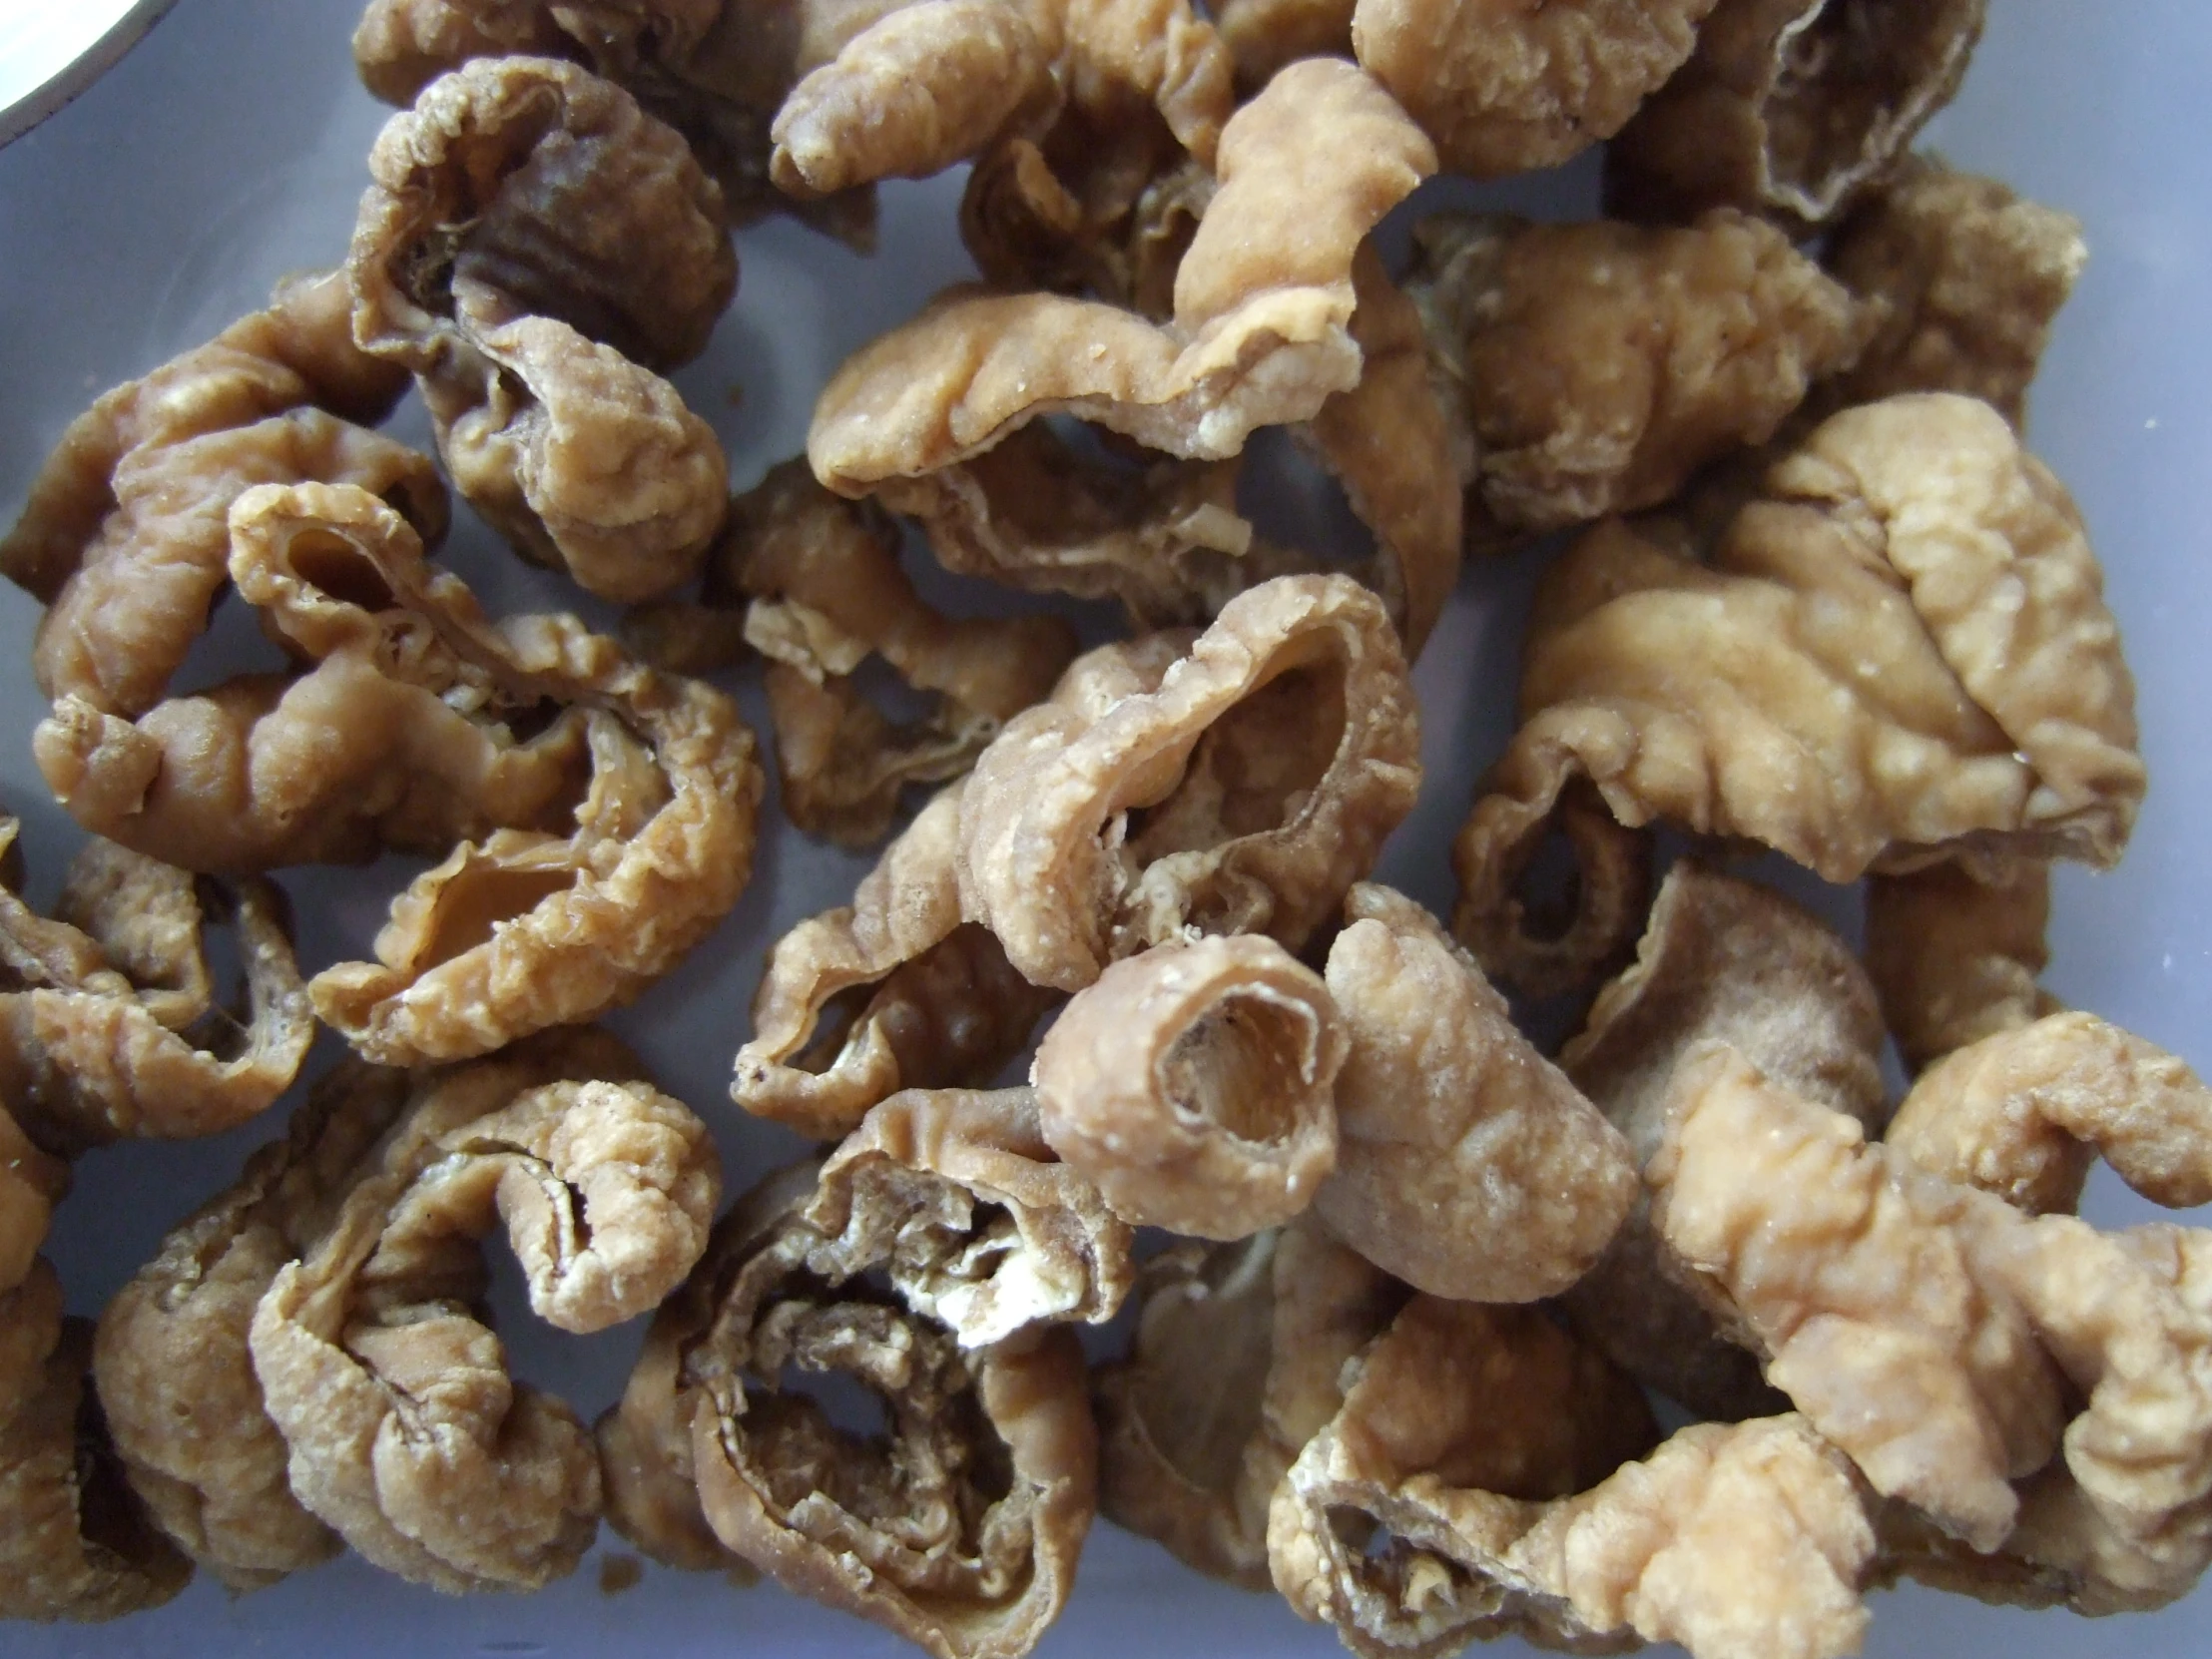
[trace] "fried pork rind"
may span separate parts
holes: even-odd
[[[1191,933],[1265,932],[1295,952],[1334,911],[1348,888],[1371,868],[1382,840],[1412,806],[1419,778],[1417,715],[1395,635],[1375,596],[1343,576],[1282,577],[1236,597],[1182,658],[1164,663],[1158,651],[1112,702],[1071,695],[1097,654],[1078,660],[1052,701],[1016,719],[978,762],[961,799],[957,868],[961,914],[992,929],[1015,968],[1032,982],[1074,991],[1095,980],[1109,962]]]
[[[1879,1061],[1883,1032],[1872,987],[1844,941],[1810,915],[1769,890],[1683,860],[1674,865],[1658,893],[1635,962],[1599,992],[1582,1030],[1560,1053],[1561,1068],[1627,1138],[1639,1168],[1659,1149],[1670,1082],[1682,1055],[1702,1040],[1727,1040],[1783,1086],[1880,1131],[1889,1108]],[[1705,1416],[1733,1420],[1785,1410],[1781,1396],[1763,1382],[1757,1358],[1719,1332],[1706,1308],[1666,1273],[1641,1188],[1628,1218],[1594,1268],[1568,1291],[1561,1306],[1580,1337],[1638,1380]]]
[[[1346,1037],[1324,981],[1270,938],[1243,935],[1166,942],[1109,966],[1076,996],[1047,1032],[1030,1070],[1045,1138],[1058,1154],[1095,1183],[1112,1209],[1132,1222],[1208,1239],[1239,1239],[1282,1224],[1305,1209],[1337,1163],[1337,1115],[1331,1093],[1346,1055]]]
[[[641,112],[628,93],[574,66],[542,58],[480,59],[433,83],[379,135],[348,261],[357,341],[413,372],[431,413],[441,456],[459,491],[525,557],[566,571],[592,593],[626,603],[665,593],[694,574],[724,514],[728,468],[713,432],[657,372],[696,357],[735,290],[737,270],[719,190],[699,169],[677,134]]]
[[[1407,1295],[1402,1287],[1307,1220],[1228,1245],[1180,1245],[1151,1260],[1140,1273],[1140,1316],[1128,1358],[1093,1373],[1094,1399],[1100,1422],[1100,1512],[1127,1529],[1152,1538],[1199,1571],[1257,1590],[1269,1587],[1265,1532],[1271,1496],[1301,1449],[1337,1413],[1345,1366],[1386,1327]]]
[[[1221,38],[1234,59],[1238,90],[1248,96],[1261,90],[1282,69],[1299,58],[1353,55],[1352,29],[1356,0],[1210,0],[1209,8]]]
[[[1916,1071],[1954,1050],[2058,1011],[2059,1004],[2035,982],[2050,958],[2045,938],[2050,908],[2050,865],[2041,860],[2020,860],[1984,876],[1963,865],[1945,861],[1906,875],[1877,875],[1868,882],[1866,898],[1866,961],[1881,998],[1884,1015],[1908,1069]]]
[[[2078,513],[2064,491],[1989,406],[1950,394],[1903,396],[1834,416],[1773,470],[1700,565],[1613,521],[1588,534],[1546,575],[1524,652],[1521,726],[1453,848],[1462,891],[1454,926],[1493,972],[1519,983],[1523,966],[1556,967],[1560,949],[1529,936],[1510,894],[1570,782],[1586,777],[1623,826],[1667,818],[1697,832],[1763,841],[1833,881],[1914,869],[1955,855],[1992,870],[2020,858],[2072,857],[2108,867],[2124,847],[2144,787],[2130,679]],[[1572,936],[1579,964],[1602,960],[1621,940],[1595,926],[1587,889]]]
[[[1852,296],[1769,224],[1721,209],[1684,228],[1644,228],[1608,222],[1552,227],[1498,217],[1447,215],[1424,220],[1415,228],[1416,270],[1407,280],[1428,326],[1436,371],[1461,405],[1474,437],[1475,539],[1494,542],[1653,506],[1674,497],[1695,472],[1734,449],[1767,443],[1816,382],[1850,363],[1862,333]]]
[[[702,1265],[657,1316],[621,1405],[601,1423],[617,1526],[638,1545],[682,1564],[711,1565],[710,1539],[811,1598],[873,1620],[942,1659],[996,1659],[1026,1653],[1063,1606],[1095,1502],[1096,1445],[1079,1349],[1066,1329],[1043,1325],[971,1351],[948,1328],[872,1282],[897,1244],[897,1228],[839,1218],[835,1237],[814,1224],[837,1203],[817,1187],[815,1166],[804,1164],[767,1179],[719,1223]],[[847,1374],[880,1399],[888,1428],[866,1438],[835,1425],[809,1393],[780,1385],[787,1372]],[[697,1489],[694,1513],[679,1504],[684,1487]],[[1018,1256],[999,1259],[1018,1278]]]
[[[797,459],[772,468],[762,485],[738,499],[710,561],[700,606],[656,606],[633,614],[625,631],[662,667],[693,674],[729,665],[747,642],[769,659],[767,690],[776,727],[783,805],[800,830],[855,846],[878,841],[889,829],[905,785],[957,778],[1014,714],[1044,699],[1078,649],[1074,628],[1056,616],[949,619],[924,603],[898,565],[898,530],[877,509],[830,494]],[[863,697],[851,678],[867,658],[879,657],[908,687],[933,699],[933,710],[920,720],[896,723]]]
[[[1385,887],[1354,886],[1345,911],[1349,923],[1329,952],[1326,980],[1351,1041],[1337,1087],[1338,1168],[1313,1201],[1316,1218],[1368,1259],[1422,1292],[1469,1301],[1517,1304],[1557,1295],[1587,1272],[1625,1218],[1639,1190],[1629,1146],[1565,1077],[1517,1033],[1505,1003],[1468,956],[1420,906]]]
[[[0,571],[49,607],[33,645],[32,665],[41,689],[56,702],[75,697],[102,712],[133,718],[155,705],[201,635],[227,580],[229,506],[242,492],[258,484],[315,481],[354,484],[386,499],[433,545],[447,526],[445,495],[428,458],[356,424],[381,420],[406,386],[403,374],[353,346],[343,275],[325,275],[280,285],[271,305],[150,373],[107,392],[70,426],[31,488],[22,516],[0,547]]]
[[[1864,403],[1905,391],[1945,390],[1982,398],[2019,428],[2024,420],[2027,388],[2036,371],[2056,316],[2088,260],[2080,224],[2070,216],[2021,198],[1997,181],[1951,171],[1934,159],[1913,158],[1842,225],[1828,252],[1829,268],[1866,305],[1874,325],[1869,345],[1835,391],[1842,400]]]
[[[1696,53],[1618,136],[1607,153],[1607,207],[1639,219],[1687,219],[1710,206],[1731,205],[1811,227],[1826,223],[1899,167],[1921,127],[1955,94],[1984,22],[1985,0],[1720,0],[1698,34]]]
[[[1359,0],[1351,33],[1360,62],[1390,91],[1433,139],[1444,170],[1483,179],[1555,166],[1621,130],[1642,103],[1689,59],[1714,0]]]
[[[261,1113],[291,1084],[313,1038],[315,1021],[293,957],[285,902],[276,887],[255,879],[225,889],[110,843],[94,841],[73,862],[51,920],[39,917],[12,891],[0,887],[0,1090],[30,1133],[49,1150],[69,1155],[124,1137],[192,1137],[223,1132]],[[232,924],[242,965],[243,1007],[220,1003],[203,947],[210,919]],[[13,849],[18,824],[0,816],[0,856]]]
[[[819,1139],[837,1139],[856,1127],[869,1109],[902,1089],[958,1087],[983,1083],[1023,1049],[1033,1026],[1058,997],[1031,984],[1012,968],[997,940],[983,927],[962,923],[954,864],[964,781],[941,791],[887,847],[848,904],[801,922],[773,946],[752,1007],[754,1034],[737,1055],[731,1096],[742,1108]],[[1081,678],[1095,653],[1069,672]]]

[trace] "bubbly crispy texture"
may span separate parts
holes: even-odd
[[[1959,856],[1993,868],[2000,858],[2065,856],[2109,866],[2124,847],[2144,787],[2129,677],[2096,562],[2071,499],[1989,406],[1951,394],[1907,395],[1833,416],[1777,466],[1701,565],[1612,520],[1589,534],[1546,574],[1524,652],[1521,729],[1491,774],[1453,851],[1462,891],[1454,926],[1495,972],[1547,953],[1527,936],[1511,892],[1569,781],[1587,777],[1623,826],[1667,818],[1697,832],[1763,841],[1835,882]],[[1585,960],[1600,960],[1619,940],[1577,935]]]
[[[1352,40],[1360,62],[1391,91],[1434,140],[1444,169],[1484,179],[1555,166],[1618,132],[1649,96],[1689,59],[1714,0],[1570,0],[1531,4],[1521,0],[1360,0],[1352,20]]]
[[[1265,935],[1170,940],[1111,965],[1071,1001],[1044,1036],[1030,1069],[1044,1137],[1062,1158],[1093,1181],[1115,1211],[1132,1222],[1201,1238],[1235,1240],[1281,1225],[1305,1209],[1337,1163],[1337,1112],[1332,1093],[1346,1056],[1346,1037],[1329,991],[1319,976]]]
[[[1880,0],[1721,0],[1706,20],[1689,61],[1619,134],[1607,153],[1607,206],[1635,218],[1683,220],[1713,205],[1733,205],[1807,226],[1823,225],[1900,166],[1920,128],[1955,94],[1982,27],[1987,0],[1933,0],[1914,6]]]
[[[2020,197],[1997,181],[1952,171],[1935,159],[1916,157],[1907,162],[1841,226],[1826,256],[1831,271],[1862,300],[1873,324],[1870,343],[1834,391],[1845,402],[1867,402],[1906,391],[1946,390],[1978,397],[1997,408],[2016,428],[2024,422],[2027,389],[2041,359],[2054,320],[2087,261],[2081,225],[2070,216]]]
[[[1638,1192],[1630,1146],[1563,1074],[1517,1032],[1505,1003],[1469,957],[1419,905],[1386,887],[1354,886],[1327,964],[1327,983],[1351,1041],[1336,1093],[1339,1136],[1337,1170],[1314,1199],[1316,1218],[1365,1257],[1422,1292],[1471,1302],[1522,1303],[1557,1295],[1584,1275],[1619,1228]]]
[[[1351,56],[1355,0],[1213,0],[1209,7],[1223,42],[1234,59],[1238,89],[1247,96],[1260,90],[1283,68],[1298,59],[1321,56]]]
[[[2036,983],[2049,958],[2045,936],[2050,910],[2050,866],[2046,860],[2020,859],[1983,874],[1956,862],[1943,862],[1907,874],[1873,876],[1866,892],[1866,962],[1905,1065],[1916,1071],[1958,1048],[2058,1011],[2058,1002]]]
[[[1675,496],[1696,471],[1735,448],[1765,444],[1804,399],[1811,385],[1852,361],[1862,332],[1852,296],[1770,225],[1732,210],[1716,210],[1687,227],[1646,228],[1605,221],[1569,226],[1534,225],[1504,217],[1445,214],[1415,227],[1416,269],[1408,280],[1428,328],[1435,370],[1462,406],[1474,439],[1475,539],[1496,542],[1656,505]]]
[[[524,556],[562,570],[600,597],[629,603],[669,591],[694,574],[725,512],[728,466],[712,431],[657,372],[696,357],[737,286],[722,198],[677,134],[642,112],[628,93],[571,64],[536,58],[477,59],[433,83],[378,136],[347,265],[360,346],[412,370],[431,414],[441,456],[460,493]]]
[[[33,1145],[11,1113],[0,1107],[0,1294],[19,1286],[31,1272],[49,1228],[52,1212],[70,1187],[70,1166]]]
[[[1727,1041],[1783,1086],[1880,1131],[1889,1107],[1879,1061],[1883,1032],[1872,987],[1846,944],[1818,920],[1764,887],[1721,875],[1685,858],[1672,867],[1656,898],[1635,962],[1600,991],[1580,1031],[1560,1053],[1560,1067],[1626,1137],[1639,1168],[1657,1152],[1674,1068],[1701,1040]],[[1566,1293],[1561,1306],[1580,1337],[1631,1375],[1704,1416],[1736,1420],[1786,1409],[1781,1396],[1761,1380],[1758,1359],[1720,1332],[1700,1302],[1668,1276],[1641,1189],[1628,1217],[1594,1268]]]
[[[1380,602],[1344,576],[1282,577],[1237,596],[1182,658],[1163,663],[1159,652],[1110,704],[1079,696],[1096,653],[1079,660],[1051,701],[1014,720],[978,762],[960,802],[957,870],[961,914],[992,929],[1016,969],[1033,982],[1073,991],[1095,980],[1107,963],[1185,933],[1265,932],[1295,952],[1332,913],[1351,884],[1370,870],[1382,840],[1411,807],[1419,779],[1417,719],[1403,657]]]
[[[1435,167],[1430,145],[1378,85],[1349,63],[1316,60],[1295,65],[1229,122],[1216,162],[1220,183],[1176,272],[1171,319],[1163,325],[1111,304],[1047,294],[949,290],[912,321],[878,338],[843,364],[818,399],[807,452],[819,478],[841,494],[858,495],[892,478],[914,478],[970,459],[1036,418],[1072,413],[1172,455],[1217,459],[1238,453],[1255,427],[1310,419],[1329,396],[1357,383],[1362,357],[1349,328],[1356,302],[1351,267],[1363,238]],[[1286,218],[1302,227],[1296,240],[1279,235]]]
[[[1021,977],[987,929],[962,923],[954,864],[963,781],[939,793],[887,847],[849,903],[799,923],[773,945],[752,1007],[753,1035],[737,1054],[731,1096],[742,1108],[820,1139],[836,1139],[853,1129],[871,1107],[902,1089],[980,1085],[1022,1050],[1036,1021],[1058,998]]]

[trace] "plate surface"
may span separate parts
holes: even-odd
[[[0,146],[5,144],[58,111],[116,63],[175,4],[173,0],[0,0]]]

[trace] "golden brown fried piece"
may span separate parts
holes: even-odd
[[[1313,1201],[1317,1219],[1368,1259],[1424,1293],[1470,1301],[1517,1304],[1557,1295],[1587,1272],[1627,1215],[1638,1189],[1629,1145],[1513,1026],[1506,1004],[1467,955],[1419,905],[1383,886],[1355,886],[1345,908],[1349,924],[1329,951],[1327,981],[1351,1042],[1336,1094],[1340,1141],[1336,1170]]]
[[[1607,153],[1607,208],[1635,218],[1685,220],[1712,206],[1731,205],[1808,226],[1823,225],[1898,168],[1919,131],[1956,92],[1982,27],[1987,0],[1721,0],[1698,33],[1696,53],[1619,135]]]
[[[1265,932],[1294,951],[1333,913],[1347,888],[1370,869],[1382,840],[1411,807],[1419,775],[1416,712],[1395,635],[1374,595],[1342,576],[1283,577],[1237,596],[1180,661],[1152,660],[1129,688],[1103,708],[1069,695],[1097,654],[1079,660],[1052,701],[1016,719],[981,758],[962,795],[957,868],[961,913],[993,930],[1016,969],[1033,982],[1073,991],[1096,979],[1107,963],[1184,933]]]
[[[1555,166],[1620,131],[1644,101],[1689,59],[1712,0],[1359,0],[1351,33],[1360,62],[1392,92],[1435,141],[1443,169],[1484,179]]]
[[[1483,543],[1542,533],[1606,515],[1654,506],[1675,496],[1695,472],[1734,449],[1766,443],[1804,399],[1812,383],[1845,367],[1856,354],[1862,329],[1851,295],[1769,224],[1721,209],[1687,227],[1649,229],[1609,222],[1554,227],[1495,217],[1448,215],[1424,220],[1415,228],[1416,270],[1407,281],[1427,324],[1436,372],[1462,406],[1474,439],[1474,539]]]
[[[2096,562],[2071,499],[1989,406],[1950,394],[1903,396],[1834,416],[1777,466],[1700,565],[1614,521],[1595,529],[1546,575],[1522,665],[1522,725],[1453,848],[1462,894],[1454,925],[1494,974],[1518,982],[1522,967],[1557,968],[1558,951],[1528,937],[1511,891],[1570,781],[1587,778],[1623,826],[1667,818],[1699,833],[1745,837],[1776,848],[1835,882],[1963,856],[1992,867],[2003,858],[2064,856],[2109,866],[2125,844],[2144,787],[2128,672]],[[1585,971],[1621,942],[1592,928],[1569,928]]]
[[[1951,1051],[2057,1011],[2059,1004],[2035,982],[2050,958],[2045,940],[2050,907],[2050,863],[2020,858],[1983,875],[1960,863],[1942,862],[1909,874],[1873,876],[1866,897],[1866,965],[1882,999],[1884,1015],[1908,1068],[1916,1071]]]
[[[412,370],[431,413],[441,456],[458,489],[524,557],[566,571],[592,593],[625,603],[667,592],[694,574],[725,512],[727,464],[712,431],[657,372],[696,357],[735,290],[737,272],[719,189],[703,175],[678,135],[642,112],[628,93],[570,64],[535,58],[478,59],[432,84],[379,135],[348,261],[355,337],[364,348]]]
[[[1207,1239],[1239,1239],[1282,1224],[1305,1209],[1337,1163],[1337,1114],[1331,1094],[1346,1054],[1346,1037],[1327,986],[1283,947],[1262,935],[1165,942],[1111,965],[1073,999],[1045,1035],[1030,1069],[1045,1138],[1062,1158],[1093,1181],[1115,1211],[1132,1222]]]
[[[1284,67],[1301,58],[1324,56],[1351,57],[1355,0],[1211,0],[1209,7],[1222,40],[1234,59],[1238,90],[1246,97],[1258,92]]]
[[[21,518],[0,546],[0,571],[49,607],[34,642],[32,662],[41,690],[57,702],[74,696],[103,712],[134,718],[155,705],[201,635],[227,581],[229,507],[253,485],[312,481],[354,484],[386,499],[434,546],[447,525],[445,493],[428,459],[363,427],[387,415],[407,383],[401,371],[359,351],[351,341],[348,290],[341,273],[288,281],[270,305],[143,377],[111,390],[73,422],[33,483]]]

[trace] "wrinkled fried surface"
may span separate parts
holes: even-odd
[[[1239,91],[1248,95],[1261,89],[1283,68],[1297,59],[1320,56],[1351,56],[1355,0],[1212,0],[1209,8],[1223,42],[1233,57]]]
[[[1080,990],[1045,1035],[1030,1069],[1044,1136],[1058,1154],[1096,1183],[1108,1204],[1131,1222],[1204,1238],[1239,1239],[1282,1224],[1305,1209],[1337,1163],[1337,1112],[1332,1091],[1346,1056],[1346,1038],[1327,985],[1281,946],[1263,935],[1168,941],[1108,966],[1094,983]]]
[[[1776,467],[1701,565],[1614,521],[1595,529],[1546,574],[1524,652],[1521,730],[1491,774],[1453,852],[1462,892],[1454,927],[1496,972],[1546,954],[1527,934],[1511,891],[1570,781],[1587,777],[1624,826],[1665,818],[1700,833],[1744,837],[1771,845],[1835,882],[1959,856],[2065,856],[2109,866],[2125,844],[2144,786],[2129,677],[2097,564],[2070,498],[1989,406],[1951,394],[1904,396],[1835,415]]]
[[[1155,650],[1109,704],[1091,694],[1107,663],[1135,662],[1136,653],[1080,658],[1051,701],[1016,719],[976,764],[960,802],[957,873],[961,913],[991,929],[1027,979],[1073,991],[1096,979],[1107,963],[1185,933],[1264,932],[1296,951],[1372,865],[1382,840],[1411,807],[1419,777],[1417,719],[1402,654],[1381,605],[1369,591],[1341,576],[1283,577],[1237,596],[1179,661]]]
[[[1336,1094],[1339,1134],[1337,1170],[1314,1199],[1316,1218],[1371,1261],[1424,1293],[1470,1301],[1517,1304],[1556,1295],[1582,1277],[1615,1234],[1638,1191],[1629,1145],[1514,1027],[1505,1003],[1461,947],[1417,904],[1387,888],[1364,884],[1353,889],[1345,910],[1349,923],[1330,949],[1326,978],[1351,1042]]]
[[[2088,260],[2079,222],[2065,214],[2019,197],[1997,181],[1951,171],[1936,160],[1915,157],[1844,222],[1827,254],[1830,270],[1866,306],[1874,326],[1868,347],[1836,391],[1846,401],[1865,402],[1907,391],[1954,391],[1986,400],[2018,428],[2024,421],[2027,386],[2036,372],[2054,320]]]
[[[30,1274],[49,1227],[53,1208],[67,1192],[71,1180],[68,1165],[35,1147],[10,1113],[0,1109],[0,1294],[15,1288]]]
[[[1563,0],[1530,5],[1518,0],[1358,0],[1351,33],[1360,62],[1391,91],[1434,140],[1445,170],[1483,179],[1555,166],[1621,130],[1645,99],[1689,59],[1714,0]]]
[[[1460,400],[1474,435],[1478,540],[1535,534],[1669,500],[1697,470],[1735,448],[1766,443],[1818,380],[1851,361],[1861,332],[1853,298],[1771,225],[1723,209],[1682,228],[1644,228],[1610,222],[1548,227],[1505,218],[1450,215],[1423,220],[1415,231],[1417,268],[1408,280],[1429,329],[1436,371]]]
[[[1692,58],[1619,135],[1607,153],[1607,206],[1640,219],[1686,219],[1710,206],[1731,205],[1808,225],[1824,224],[1900,165],[1921,127],[1955,94],[1981,30],[1987,0],[1934,0],[1904,6],[1887,0],[1719,0],[1699,33]]]
[[[641,112],[628,93],[570,64],[535,58],[478,59],[433,83],[379,135],[348,261],[355,337],[364,348],[412,370],[431,413],[441,456],[459,491],[523,556],[563,570],[600,597],[633,602],[669,591],[694,574],[724,514],[728,467],[712,431],[657,372],[697,356],[736,288],[737,271],[720,194],[673,131]]]
[[[940,792],[889,845],[855,890],[852,902],[799,923],[773,945],[752,1007],[753,1035],[737,1054],[731,1096],[742,1108],[820,1139],[837,1139],[853,1129],[871,1107],[902,1089],[981,1085],[1024,1048],[1033,1025],[1058,998],[1021,977],[987,929],[962,923],[955,868],[963,781]]]
[[[1908,1068],[1915,1070],[1986,1036],[2028,1024],[2059,1006],[2035,981],[2049,961],[2045,936],[2050,910],[2050,866],[2046,861],[2021,858],[1984,875],[1960,863],[1943,862],[1907,874],[1874,876],[1867,885],[1865,961],[1881,997],[1885,1018]]]

